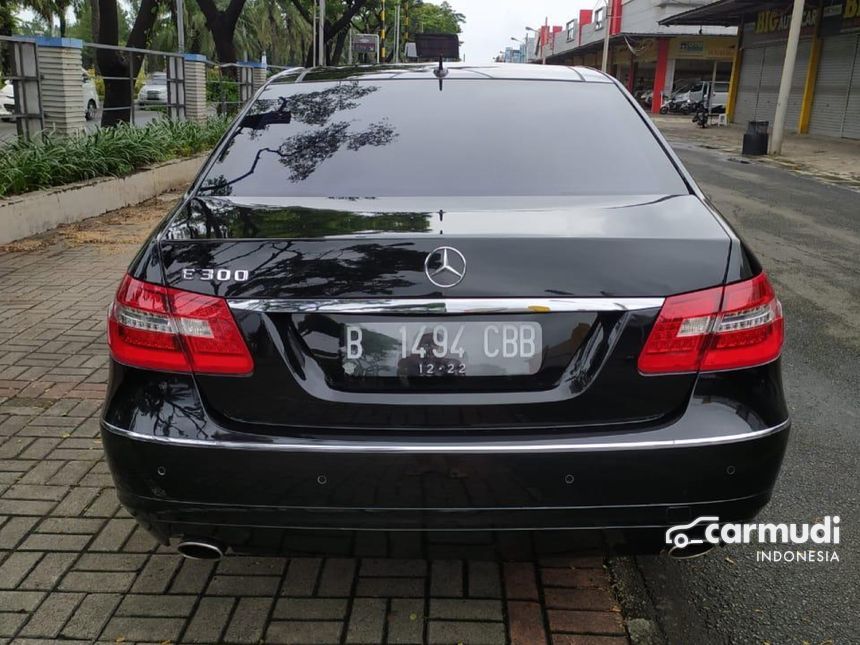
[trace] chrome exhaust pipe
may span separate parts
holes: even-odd
[[[711,551],[716,545],[709,542],[687,544],[684,548],[674,545],[668,549],[667,555],[673,559],[686,560],[703,556]]]
[[[222,547],[216,543],[206,539],[186,539],[178,544],[177,550],[184,558],[194,560],[220,560],[224,554]]]

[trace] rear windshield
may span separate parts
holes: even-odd
[[[524,196],[686,194],[690,190],[638,113],[614,85],[606,83],[449,79],[442,86],[432,77],[426,80],[369,80],[271,85],[253,106],[203,179],[198,194],[243,197],[275,197],[279,196],[357,198],[404,196]]]

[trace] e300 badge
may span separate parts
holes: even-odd
[[[225,269],[204,268],[200,269],[190,268],[183,268],[182,275],[183,280],[194,280],[224,282],[243,282],[249,280],[249,271],[244,269],[235,270]]]

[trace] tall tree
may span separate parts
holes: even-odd
[[[72,4],[71,0],[28,0],[18,4],[32,11],[49,25],[49,29],[53,30],[54,20],[56,18],[59,24],[59,32],[61,37],[65,37],[67,29],[67,20],[66,15]]]
[[[324,33],[324,43],[327,64],[337,64],[340,60],[349,28],[354,18],[370,3],[379,3],[380,0],[342,0],[344,2],[327,6]],[[291,0],[296,10],[306,23],[312,26],[314,21],[312,6],[315,2],[304,0]],[[313,59],[313,46],[311,45],[308,50],[305,62],[306,66],[312,66],[316,63]]]
[[[0,0],[0,36],[11,36],[14,29],[14,19],[11,0]],[[6,54],[6,47],[0,47],[0,77],[7,75],[11,72],[11,60]]]
[[[231,0],[225,9],[218,9],[214,0],[197,0],[197,4],[205,17],[207,26],[212,35],[218,60],[222,63],[235,63],[237,59],[236,49],[234,40],[237,24],[247,0]]]
[[[416,32],[445,33],[461,33],[461,24],[466,22],[464,14],[456,12],[446,0],[439,5],[426,2],[416,3],[411,19],[416,28]]]
[[[101,73],[106,77],[120,77],[118,78],[105,78],[105,95],[102,125],[106,127],[131,120],[131,105],[134,100],[134,81],[141,67],[142,56],[114,50],[98,49],[96,58]],[[127,48],[147,48],[163,0],[142,0],[126,43]],[[119,44],[120,15],[117,0],[97,0],[100,18],[99,22],[98,43],[115,46]]]

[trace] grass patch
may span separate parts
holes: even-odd
[[[113,128],[100,129],[97,133],[63,138],[45,135],[40,140],[14,142],[0,148],[0,198],[104,176],[124,176],[144,167],[172,159],[191,156],[212,149],[229,126],[230,120],[222,118],[212,118],[203,123],[186,121],[176,122],[160,119],[141,127],[123,124]]]

